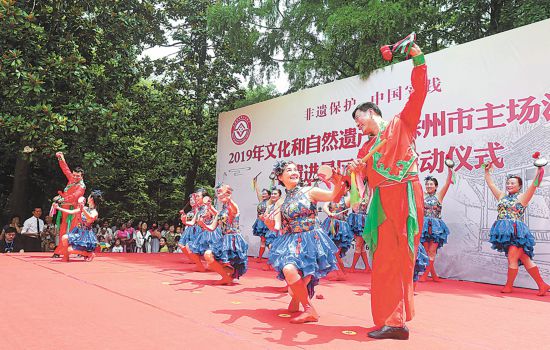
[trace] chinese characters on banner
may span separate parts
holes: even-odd
[[[539,99],[533,96],[509,99],[506,103],[495,104],[488,102],[481,106],[464,108],[460,107],[452,111],[442,111],[434,113],[425,113],[417,130],[417,135],[422,138],[442,136],[453,134],[461,134],[472,131],[500,128],[512,123],[536,123],[542,118],[550,122],[550,93],[545,93],[543,98]],[[367,138],[355,128],[347,128],[286,140],[274,141],[261,145],[255,145],[251,148],[243,151],[230,153],[230,164],[252,161],[266,161],[272,159],[291,158],[305,155],[318,154],[345,149],[357,149]],[[444,168],[444,159],[448,155],[457,161],[456,171],[464,167],[466,170],[479,169],[485,162],[492,161],[498,169],[504,166],[502,158],[497,157],[497,153],[503,151],[504,147],[499,142],[488,142],[485,147],[477,148],[466,145],[459,145],[451,147],[447,150],[441,150],[437,148],[421,151],[419,155],[419,171],[424,172],[442,172]],[[320,164],[328,164],[339,167],[346,163],[349,159],[318,163],[299,164],[298,167],[303,176],[304,181],[310,182],[316,173]],[[330,102],[330,107],[326,109],[326,105],[318,110],[316,117],[330,115],[340,108],[340,102]],[[343,101],[343,111],[349,111],[356,103],[354,97]],[[434,89],[439,88],[439,79],[432,78]]]

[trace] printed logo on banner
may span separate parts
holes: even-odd
[[[231,136],[233,143],[237,145],[241,145],[245,143],[249,137],[251,132],[251,121],[247,115],[241,115],[237,117],[233,123],[231,130]]]

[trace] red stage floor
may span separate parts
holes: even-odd
[[[537,297],[534,290],[518,289],[511,296],[499,293],[500,286],[446,280],[441,283],[428,282],[419,285],[416,298],[417,316],[408,325],[411,331],[410,341],[371,340],[366,335],[372,325],[369,290],[371,276],[363,273],[349,274],[346,282],[322,281],[316,292],[325,298],[313,302],[321,315],[320,323],[293,326],[278,314],[284,314],[289,298],[279,291],[285,284],[275,279],[273,271],[261,271],[262,265],[252,262],[249,272],[235,286],[215,286],[210,283],[218,278],[215,273],[192,273],[193,265],[183,263],[181,254],[114,254],[99,256],[92,262],[88,263],[76,259],[70,263],[55,262],[43,253],[0,255],[0,265],[2,272],[1,349],[240,349],[283,349],[287,348],[324,349],[550,349],[550,296]]]

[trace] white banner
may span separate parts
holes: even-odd
[[[451,186],[443,202],[443,218],[451,230],[448,243],[438,253],[435,266],[442,277],[501,284],[506,280],[507,261],[504,254],[493,251],[487,241],[489,229],[496,218],[496,202],[484,182],[482,164],[491,160],[498,166],[493,175],[498,186],[503,189],[507,173],[521,174],[525,188],[531,183],[535,171],[531,154],[538,151],[548,158],[550,153],[550,72],[548,68],[549,46],[545,45],[550,28],[550,19],[534,24],[427,55],[429,90],[423,109],[423,117],[418,129],[417,148],[422,178],[430,173],[444,183],[446,173],[444,158],[450,153],[456,163],[457,183]],[[275,161],[279,159],[292,159],[299,165],[304,179],[311,179],[321,163],[343,164],[356,157],[359,148],[366,140],[355,127],[351,113],[358,103],[370,101],[378,104],[386,120],[401,111],[409,95],[412,61],[406,61],[375,71],[365,81],[355,76],[219,115],[217,181],[229,183],[234,189],[234,198],[241,210],[241,231],[250,245],[249,255],[257,255],[260,239],[253,236],[251,228],[256,216],[257,199],[250,180],[260,172],[259,185],[266,188],[270,186],[268,177]],[[550,279],[550,179],[546,177],[527,209],[526,222],[536,237],[535,260],[546,279]],[[522,268],[515,285],[535,288],[535,284]],[[353,254],[350,249],[345,260],[349,264]]]

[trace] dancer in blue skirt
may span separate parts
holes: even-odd
[[[539,166],[535,179],[524,193],[520,193],[523,183],[521,177],[517,175],[509,175],[506,182],[506,192],[499,190],[492,179],[490,173],[493,164],[489,163],[485,168],[485,179],[490,190],[498,202],[497,211],[497,219],[491,227],[489,240],[492,244],[492,248],[500,252],[504,252],[508,259],[508,272],[506,286],[500,291],[503,293],[511,293],[513,290],[513,284],[518,273],[520,263],[524,266],[526,270],[535,281],[539,288],[537,295],[544,296],[550,287],[542,278],[538,268],[533,261],[535,240],[527,225],[523,221],[525,210],[533,196],[542,179],[543,168]]]
[[[319,228],[316,223],[316,202],[340,201],[337,196],[341,191],[343,184],[341,175],[335,174],[331,179],[335,185],[333,192],[315,187],[300,187],[300,175],[294,162],[278,161],[275,165],[273,171],[280,183],[286,190],[286,195],[279,212],[274,215],[273,220],[266,220],[267,226],[274,231],[279,231],[282,236],[274,241],[269,256],[269,263],[278,273],[278,278],[287,282],[292,299],[288,308],[288,312],[298,312],[301,303],[305,311],[289,321],[292,323],[318,322],[319,315],[313,306],[310,299],[314,293],[314,287],[318,282],[318,280],[337,268],[336,254],[338,249],[323,229]]]
[[[211,224],[207,224],[203,221],[200,221],[200,225],[206,230],[212,232],[219,231],[223,237],[216,243],[213,239],[212,246],[204,254],[206,260],[209,268],[219,274],[223,278],[215,283],[217,284],[226,285],[232,284],[234,280],[239,278],[246,273],[248,262],[248,245],[241,235],[239,227],[239,217],[240,213],[237,205],[231,198],[233,189],[228,184],[221,184],[216,187],[216,193],[218,201],[222,203],[222,207],[218,214]]]
[[[420,278],[421,283],[426,281],[429,273],[434,281],[439,283],[440,279],[435,270],[434,263],[437,252],[447,241],[449,230],[445,222],[441,219],[442,203],[452,181],[452,170],[449,168],[447,179],[444,185],[438,193],[438,180],[430,175],[425,178],[425,187],[426,191],[424,195],[424,216],[423,227],[421,235],[420,242],[424,247],[429,257],[429,264],[424,273]]]

